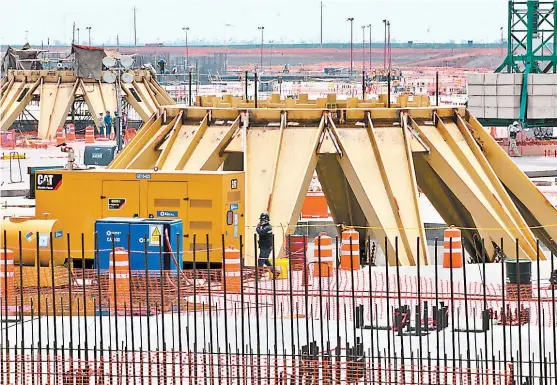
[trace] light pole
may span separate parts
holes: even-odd
[[[91,46],[91,27],[89,26],[85,28],[87,29],[85,30],[88,30],[88,45]]]
[[[504,27],[500,27],[501,39],[501,55],[504,55]],[[542,47],[542,57],[543,55],[543,45]],[[543,43],[543,39],[542,37],[542,41]]]
[[[350,76],[352,76],[353,72],[353,23],[354,19],[355,18],[351,17],[346,19],[349,21],[351,30],[350,31]]]
[[[362,55],[363,67],[363,71],[366,71],[366,62],[365,55],[366,57],[365,50],[365,30],[366,26],[365,25],[361,27],[362,31]]]
[[[234,25],[227,23],[223,26],[225,26],[225,36],[224,40],[225,48],[225,52],[224,69],[225,73],[227,73],[227,69],[228,53],[228,47],[227,32],[227,28],[232,27]]]
[[[186,58],[185,71],[189,64],[189,55],[188,36],[188,32],[190,28],[188,27],[182,27],[182,29],[185,33],[186,52]]]
[[[369,28],[369,58],[370,74],[372,71],[372,46],[371,48],[372,41],[372,37],[371,24],[369,24],[368,23],[367,28]]]
[[[126,83],[130,83],[133,81],[133,77],[130,78],[130,74],[124,73],[133,66],[133,60],[131,56],[126,57],[122,56],[121,58],[109,60],[105,60],[111,58],[107,57],[103,58],[103,63],[108,69],[108,71],[112,73],[113,78],[108,81],[110,83],[115,83],[116,89],[117,105],[117,109],[115,112],[115,124],[114,128],[118,152],[122,150],[123,145],[122,130],[122,94],[121,96],[122,88],[122,82]],[[124,58],[130,59],[123,62]]]
[[[264,35],[264,26],[259,26],[258,29],[259,30],[261,31],[261,42],[260,59],[260,72],[263,72],[263,53]]]
[[[274,40],[269,40],[270,48],[270,57],[269,61],[270,71],[272,71],[272,62],[273,50],[273,46]]]
[[[385,19],[383,20],[384,28],[384,70],[386,70],[386,65],[387,61],[386,56],[387,58],[387,20]]]
[[[388,43],[388,69],[389,73],[390,73],[392,65],[392,59],[391,40],[391,26],[390,21],[387,21],[387,25],[388,37],[387,39]]]
[[[75,29],[77,30],[77,43],[80,44],[80,28]]]

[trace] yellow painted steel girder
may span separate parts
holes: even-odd
[[[511,159],[507,154],[473,116],[467,113],[466,119],[458,118],[461,130],[468,131],[478,144],[478,148],[482,151],[489,165],[516,203],[522,216],[531,227],[533,232],[553,253],[557,255],[557,210]]]
[[[358,226],[361,233],[371,230],[392,264],[396,264],[395,249],[399,250],[398,261],[401,265],[414,265],[419,254],[421,265],[433,262],[428,254],[419,204],[418,184],[447,223],[462,227],[465,246],[477,259],[495,256],[497,244],[503,239],[507,256],[515,256],[508,251],[517,239],[519,243],[519,257],[536,258],[535,235],[545,235],[544,242],[555,248],[549,234],[557,225],[554,207],[549,215],[542,210],[546,206],[535,186],[524,176],[511,180],[501,174],[508,164],[501,162],[494,166],[497,145],[479,124],[462,109],[444,108],[369,109],[353,108],[329,110],[322,108],[264,108],[252,109],[161,106],[156,117],[152,118],[109,168],[130,168],[195,171],[216,170],[226,166],[227,155],[243,155],[243,169],[246,174],[246,228],[245,251],[248,263],[254,264],[255,245],[251,236],[261,212],[269,211],[275,234],[277,256],[282,250],[284,236],[294,231],[313,172],[316,168],[335,220]],[[241,157],[236,157],[227,165],[235,170],[242,169]],[[533,231],[527,227],[536,224],[547,226]],[[538,197],[533,206],[530,199],[536,192]],[[513,172],[524,175],[515,165]]]
[[[413,266],[416,262],[414,257],[420,255],[422,264],[429,263],[427,248],[425,244],[425,234],[418,204],[416,183],[413,170],[409,145],[401,127],[374,126],[368,114],[363,127],[354,125],[337,128],[331,118],[330,123],[342,149],[344,155],[338,160],[377,240],[387,239],[388,250],[384,250],[391,264],[397,264],[395,249],[398,249],[399,264]],[[416,241],[419,237],[420,242],[418,247]]]
[[[51,139],[55,137],[57,128],[64,125],[75,98],[83,96],[96,126],[98,121],[99,113],[109,111],[113,113],[117,107],[117,84],[110,84],[95,80],[78,78],[73,71],[37,71],[33,70],[25,71],[21,70],[15,71],[10,70],[2,81],[2,93],[0,97],[0,130],[7,130],[35,95],[39,96],[40,115],[38,127],[38,134],[40,138]],[[130,84],[122,84],[125,98],[138,113],[143,121],[147,122],[162,104],[170,106],[176,104],[165,90],[160,86],[148,71],[142,70],[136,70],[134,81]]]
[[[29,102],[32,100],[33,94],[39,85],[41,80],[30,83],[25,81],[21,82],[15,82],[12,86],[7,88],[7,95],[0,109],[0,130],[7,130],[21,113]]]
[[[252,234],[259,220],[260,213],[269,212],[274,227],[275,241],[275,252],[280,256],[283,245],[285,235],[293,233],[317,163],[317,148],[320,136],[325,123],[325,116],[322,117],[318,125],[311,125],[300,122],[299,126],[288,126],[287,115],[282,113],[279,118],[278,125],[268,125],[260,127],[253,127],[247,130],[246,155],[246,234]],[[255,264],[254,242],[252,236],[246,236],[246,243],[245,255],[249,264]]]
[[[431,149],[429,154],[426,158],[431,167],[443,180],[455,195],[471,213],[482,237],[488,242],[500,243],[502,239],[505,245],[512,245],[517,238],[519,242],[519,256],[531,259],[537,258],[535,250],[524,235],[516,230],[515,222],[502,205],[503,200],[492,187],[488,186],[489,180],[485,175],[479,176],[480,169],[476,162],[472,163],[471,159],[462,156],[452,139],[447,134],[447,130],[434,114],[434,120],[438,124],[425,122],[418,124],[413,120],[413,127]]]

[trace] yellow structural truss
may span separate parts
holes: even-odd
[[[245,249],[249,264],[254,262],[253,232],[261,212],[268,211],[275,230],[276,252],[281,253],[285,235],[294,232],[313,173],[316,169],[335,223],[355,226],[363,235],[368,234],[378,240],[391,264],[407,265],[431,263],[418,199],[421,189],[445,221],[461,228],[466,249],[477,257],[491,259],[498,254],[500,245],[514,257],[516,241],[519,258],[547,258],[537,247],[537,238],[552,251],[557,253],[557,211],[465,108],[361,108],[362,102],[355,107],[335,109],[298,106],[294,108],[235,108],[166,106],[146,122],[135,138],[113,162],[109,168],[174,171],[224,170],[245,172]]]
[[[91,79],[78,78],[73,71],[59,70],[10,70],[0,83],[1,90],[0,105],[0,130],[8,130],[32,99],[38,96],[40,112],[37,130],[38,136],[44,139],[55,139],[57,128],[65,125],[68,114],[75,99],[81,97],[85,100],[95,125],[98,124],[99,113],[107,111],[115,111],[117,104],[117,85]],[[121,84],[123,97],[136,111],[144,122],[149,120],[161,105],[171,105],[176,103],[158,83],[152,73],[146,70],[135,70],[133,83]]]

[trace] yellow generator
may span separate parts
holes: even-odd
[[[239,249],[240,238],[244,233],[244,172],[208,172],[186,173],[181,171],[171,172],[161,172],[130,170],[93,170],[79,171],[57,170],[39,172],[36,176],[36,218],[41,219],[56,219],[57,228],[64,232],[64,239],[70,234],[70,247],[73,258],[81,258],[82,243],[81,239],[83,233],[85,259],[94,259],[95,241],[94,228],[96,219],[111,217],[128,217],[181,219],[183,224],[184,242],[184,262],[193,262],[194,241],[195,237],[196,261],[206,262],[208,249],[210,262],[222,262],[222,235],[225,235],[225,246],[233,246]],[[209,244],[205,241],[208,234]],[[67,249],[66,241],[63,246]]]

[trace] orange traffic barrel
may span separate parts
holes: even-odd
[[[66,137],[67,141],[76,141],[75,128],[74,124],[68,124],[67,127],[66,133]]]
[[[444,230],[444,253],[443,268],[461,268],[463,261],[463,250],[462,243],[461,230],[451,225],[450,227]]]
[[[6,305],[5,300],[10,308],[15,305],[15,292],[14,269],[14,255],[12,250],[8,249],[2,249],[0,253],[0,296],[3,300],[2,306]],[[16,309],[9,309],[10,312]]]
[[[316,237],[314,241],[314,262],[317,263],[317,277],[333,277],[333,251],[332,238],[323,232]]]
[[[340,251],[341,253],[341,263],[340,268],[343,270],[359,270],[360,268],[359,238],[359,233],[352,228],[350,228],[342,232],[342,242]]]
[[[285,243],[286,253],[290,261],[290,264],[292,271],[298,271],[304,269],[304,264],[305,258],[304,254],[307,249],[306,244],[306,235],[299,235],[293,234],[286,236]]]
[[[225,249],[224,253],[223,266],[224,290],[229,293],[240,293],[241,291],[242,280],[241,273],[241,258],[239,250],[231,246],[230,246]]]
[[[122,311],[126,309],[130,309],[130,301],[129,303],[130,289],[129,262],[129,253],[123,248],[117,248],[110,254],[109,267],[108,297],[111,299],[110,306],[115,306],[115,311]]]
[[[64,143],[65,142],[65,138],[64,129],[61,127],[59,127],[56,131],[56,145],[60,145]]]
[[[128,144],[135,136],[137,132],[135,128],[127,128],[126,130],[125,128],[124,140],[125,144]]]
[[[95,137],[94,128],[91,126],[87,126],[85,129],[85,142],[88,144],[93,144],[95,141]]]

